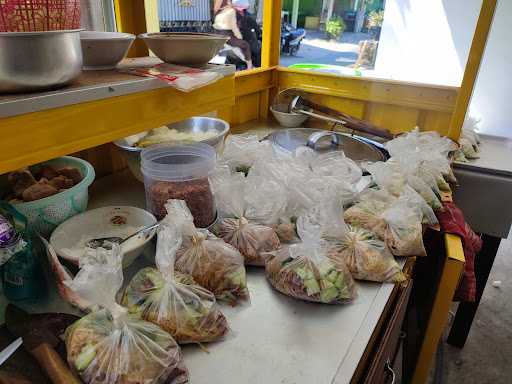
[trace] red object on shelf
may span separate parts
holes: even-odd
[[[0,32],[24,32],[47,31],[76,29],[80,28],[80,0],[0,0]]]

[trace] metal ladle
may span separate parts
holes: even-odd
[[[289,112],[302,114],[338,125],[341,125],[349,129],[362,132],[389,140],[394,138],[394,136],[389,130],[375,126],[367,121],[360,119],[354,117],[327,107],[315,103],[299,95],[293,98],[289,105]],[[313,112],[314,111],[318,111],[326,115],[324,115]]]

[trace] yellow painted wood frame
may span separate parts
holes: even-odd
[[[267,118],[269,110],[269,104],[272,97],[272,90],[276,88],[277,82],[275,68],[261,68],[248,71],[244,71],[236,73],[235,78],[235,105],[227,109],[219,111],[219,117],[229,121],[232,125],[241,124],[253,120]]]
[[[440,341],[447,323],[450,307],[464,267],[465,259],[461,239],[455,235],[447,234],[445,238],[446,259],[432,309],[416,366],[411,384],[422,384],[426,382],[429,374],[434,354]]]
[[[234,76],[230,76],[199,90],[186,93],[170,88],[165,88],[79,104],[6,118],[0,120],[0,131],[3,135],[0,154],[0,174],[60,156],[98,146],[120,138],[193,116],[227,108],[235,104]]]
[[[262,67],[264,68],[273,67],[279,65],[280,53],[281,20],[282,0],[272,0],[270,1],[266,0],[264,4],[263,31],[262,44]]]
[[[131,33],[137,35],[147,31],[146,10],[146,5],[144,0],[114,0],[114,5],[117,30],[121,32]],[[138,39],[134,41],[134,42],[128,53],[128,57],[140,57],[148,55],[148,50],[145,44],[142,40]],[[149,4],[148,9],[152,9]],[[156,0],[149,0],[156,2]]]
[[[455,107],[459,88],[443,86],[433,86],[424,84],[410,83],[368,78],[338,76],[333,74],[321,73],[278,67],[278,86],[280,91],[290,88],[299,88],[311,93],[311,98],[316,102],[369,121],[377,125],[388,129],[394,133],[399,133],[409,131],[417,126],[424,130],[433,130],[443,134],[447,133],[451,116]]]
[[[497,3],[497,0],[483,0],[482,6],[472,42],[459,95],[451,121],[448,136],[456,141],[459,136],[465,120],[482,60],[495,12]]]

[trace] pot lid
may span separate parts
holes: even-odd
[[[290,153],[303,146],[308,146],[321,153],[336,151],[343,151],[347,157],[359,163],[366,161],[374,162],[379,161],[385,161],[386,157],[382,151],[378,148],[379,144],[373,142],[368,139],[357,136],[336,132],[317,129],[303,128],[295,128],[291,129],[284,129],[273,132],[268,138],[272,143],[280,149]]]

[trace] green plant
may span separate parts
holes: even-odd
[[[368,14],[367,23],[368,28],[375,28],[382,27],[384,16],[384,10],[379,10],[381,11],[373,11]]]
[[[344,19],[338,18],[340,17],[336,17],[329,20],[326,24],[326,32],[329,37],[338,40],[346,28],[346,26],[343,20]]]

